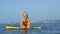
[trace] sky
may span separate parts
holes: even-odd
[[[20,22],[20,21],[22,17],[22,15],[24,11],[28,12],[29,16],[29,18],[31,21],[38,20],[47,20],[56,19],[60,19],[60,0],[0,0],[0,22]]]

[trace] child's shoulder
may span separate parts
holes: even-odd
[[[29,18],[26,20],[31,20]]]
[[[20,19],[23,20],[24,20],[24,18]]]

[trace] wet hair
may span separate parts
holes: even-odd
[[[27,12],[23,12],[23,16],[25,13],[27,16],[26,17],[28,18],[28,13]]]

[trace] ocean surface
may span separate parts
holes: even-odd
[[[31,23],[31,27],[39,26],[43,28],[39,29],[35,29],[23,30],[6,30],[5,26],[9,25],[14,26],[15,26],[19,27],[20,25],[20,23],[0,23],[0,34],[60,34],[60,22],[46,22],[48,23],[40,22],[34,22],[36,23]]]

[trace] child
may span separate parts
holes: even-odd
[[[30,21],[28,17],[28,13],[26,12],[23,13],[23,19],[22,17],[20,27],[23,28],[30,28]]]

